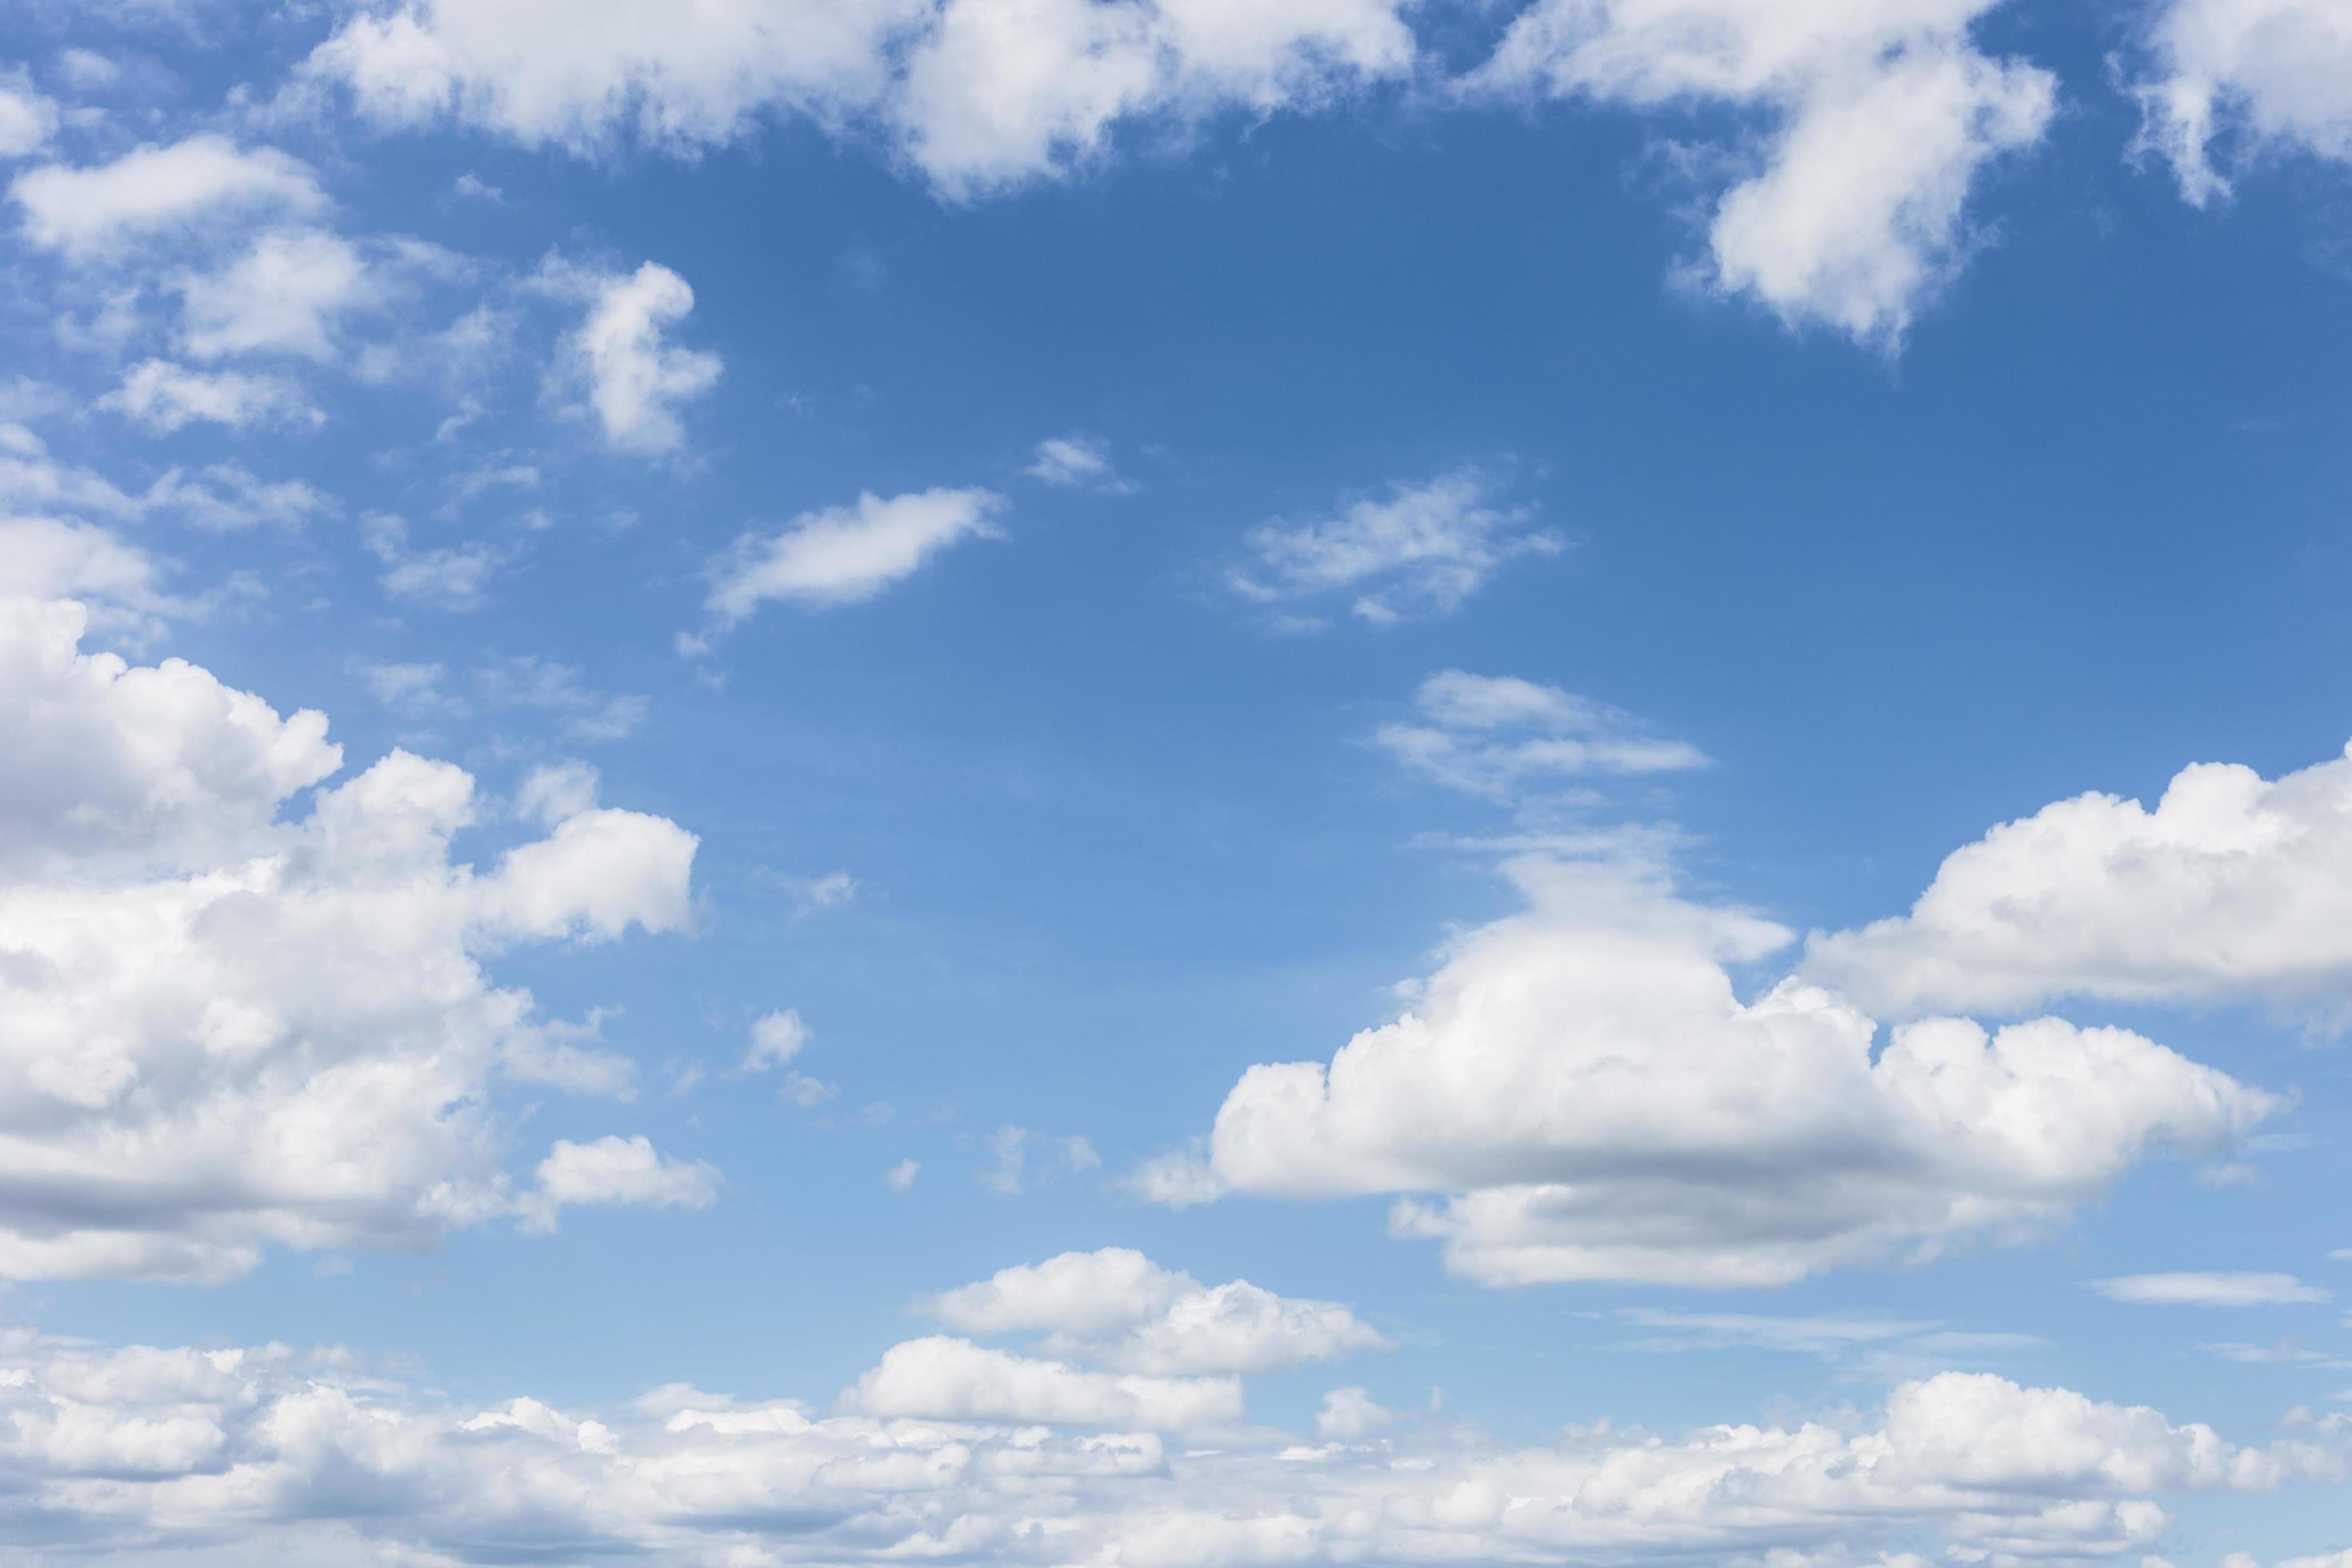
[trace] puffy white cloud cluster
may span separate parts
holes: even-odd
[[[518,1211],[544,1223],[566,1202],[706,1202],[709,1173],[624,1142],[558,1146],[535,1190],[519,1191],[502,1164],[504,1132],[488,1100],[497,1075],[612,1086],[626,1065],[568,1043],[535,1017],[529,994],[492,984],[481,961],[516,942],[597,942],[688,926],[695,837],[670,821],[573,798],[545,832],[478,868],[455,856],[455,838],[475,820],[475,781],[461,769],[396,751],[341,784],[324,784],[343,761],[318,712],[286,714],[177,658],[147,668],[79,648],[87,615],[78,603],[0,596],[0,1278],[108,1275],[215,1279],[250,1268],[270,1243],[300,1248],[428,1243],[450,1227]]]
[[[1590,1426],[1523,1449],[1406,1430],[1381,1442],[1173,1450],[1152,1434],[849,1413],[824,1417],[789,1402],[745,1403],[675,1385],[587,1417],[520,1396],[486,1409],[425,1403],[331,1352],[95,1347],[15,1331],[0,1342],[0,1462],[12,1482],[2,1510],[14,1534],[62,1551],[203,1546],[320,1563],[629,1560],[677,1565],[900,1562],[919,1558],[1133,1568],[1234,1568],[1267,1563],[1572,1563],[1709,1560],[1892,1567],[1923,1559],[1884,1555],[1896,1540],[1937,1533],[1959,1560],[2105,1556],[2149,1546],[2169,1524],[2159,1496],[2340,1478],[2352,1432],[2337,1415],[2295,1439],[2249,1448],[2156,1412],[1976,1374],[1947,1373],[1897,1386],[1875,1418],[1705,1427],[1677,1437]],[[1069,1426],[1087,1429],[1131,1405],[1107,1382],[1064,1406]],[[963,1379],[961,1356],[900,1356],[893,1377]]]
[[[1521,555],[1558,555],[1565,547],[1559,534],[1532,527],[1532,510],[1499,503],[1494,476],[1464,468],[1420,484],[1392,486],[1385,499],[1361,498],[1329,518],[1273,521],[1251,530],[1244,542],[1250,560],[1227,576],[1234,592],[1266,605],[1349,593],[1350,612],[1375,626],[1454,611],[1507,563]],[[1308,625],[1287,613],[1285,624]]]
[[[1205,1288],[1188,1273],[1164,1269],[1133,1248],[1108,1247],[1091,1253],[1067,1252],[1039,1264],[1011,1267],[985,1279],[925,1299],[918,1310],[962,1334],[1041,1333],[1055,1353],[1099,1361],[1124,1370],[1150,1373],[1262,1373],[1389,1348],[1389,1342],[1340,1303],[1282,1297],[1242,1280]]]
[[[1731,184],[1715,207],[1700,275],[1711,287],[1752,297],[1792,324],[1829,326],[1864,342],[1897,346],[1918,310],[1965,261],[1978,239],[1966,216],[1971,192],[1990,162],[2038,142],[2054,112],[2056,79],[2041,68],[1981,53],[1970,33],[1997,0],[1539,0],[1515,20],[1495,55],[1470,80],[1481,91],[1587,100],[1645,110],[1725,106],[1759,114],[1768,125],[1749,172]]]
[[[2095,793],[2056,803],[1950,854],[1908,913],[1809,941],[1805,973],[1852,994],[1861,1005],[1900,1016],[1958,1007],[2009,1012],[2071,994],[2130,1002],[2199,1003],[2252,999],[2352,1016],[2352,754],[2269,781],[2242,764],[2192,764],[2172,779],[2152,812],[2135,800]]]
[[[2352,16],[2333,0],[2166,0],[2156,8],[2147,41],[2152,69],[2137,88],[2145,113],[2142,144],[2168,160],[2185,198],[2200,206],[2230,195],[2232,182],[2214,162],[2215,142],[2232,138],[2240,161],[2290,150],[2341,163],[2352,162]]]
[[[1712,1286],[1780,1284],[1838,1266],[1928,1255],[1966,1238],[2014,1239],[2059,1221],[2155,1152],[2211,1154],[2244,1138],[2282,1102],[2129,1031],[2040,1018],[1991,1032],[1964,1018],[1930,1018],[1899,1026],[1874,1054],[1874,1023],[1839,995],[1793,978],[1743,1002],[1726,964],[1760,960],[1785,945],[1789,933],[1752,915],[1685,900],[1652,868],[1524,858],[1510,868],[1530,907],[1455,939],[1406,1015],[1357,1036],[1330,1059],[1253,1067],[1228,1093],[1202,1157],[1180,1156],[1146,1174],[1146,1193],[1193,1201],[1229,1190],[1302,1198],[1395,1193],[1394,1231],[1443,1240],[1450,1267],[1487,1284],[1607,1279]]]
[[[527,142],[592,153],[625,135],[688,154],[737,139],[767,116],[798,114],[828,125],[870,124],[942,193],[960,197],[1057,174],[1103,155],[1121,122],[1159,122],[1181,128],[1221,112],[1311,109],[1354,84],[1402,74],[1414,59],[1414,41],[1392,0],[720,0],[656,16],[620,0],[582,5],[545,0],[408,0],[351,18],[310,58],[313,77],[347,86],[363,112],[385,122],[414,124],[457,117]]]

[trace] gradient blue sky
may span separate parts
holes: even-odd
[[[2352,10],[2340,0],[761,0],[17,4],[0,11],[0,1211],[12,1446],[0,1436],[0,1561],[785,1563],[1732,1563],[1798,1568],[2057,1561],[2333,1567],[2352,1560],[2345,1025],[2352,1016],[2352,772],[2343,585],[2352,570]],[[1910,1047],[1961,1016],[2019,1033],[1902,1079]],[[1253,1068],[1331,1061],[1364,1031],[1310,1107]],[[938,1295],[1005,1271],[1029,1317]],[[318,1092],[341,1064],[380,1075],[345,1112]]]

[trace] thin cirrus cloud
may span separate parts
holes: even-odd
[[[2329,1292],[2288,1274],[2273,1272],[2175,1272],[2124,1276],[2092,1282],[2091,1289],[2116,1301],[2143,1304],[2239,1308],[2309,1304],[2326,1301]]]
[[[1328,517],[1269,521],[1250,531],[1244,539],[1244,559],[1226,574],[1233,592],[1277,614],[1280,625],[1302,628],[1321,625],[1314,612],[1320,604],[1344,599],[1350,613],[1373,626],[1453,613],[1515,558],[1558,555],[1566,546],[1559,534],[1534,527],[1532,508],[1501,503],[1495,477],[1465,468],[1422,483],[1392,485],[1385,496],[1357,498]]]
[[[1415,694],[1416,719],[1382,725],[1373,735],[1373,743],[1412,771],[1448,788],[1500,800],[1517,799],[1532,787],[1588,775],[1628,775],[1689,771],[1709,765],[1706,754],[1686,742],[1648,736],[1632,714],[1559,689],[1516,678],[1481,676],[1446,669],[1425,679]]]
[[[1956,1016],[1904,1024],[1874,1053],[1874,1021],[1836,994],[1791,978],[1742,1003],[1726,964],[1753,963],[1786,948],[1791,933],[1747,911],[1699,904],[1678,894],[1662,867],[1525,856],[1507,866],[1528,909],[1454,939],[1403,1016],[1358,1034],[1331,1058],[1252,1067],[1228,1093],[1203,1149],[1152,1161],[1132,1181],[1146,1196],[1181,1205],[1233,1192],[1299,1199],[1392,1194],[1391,1233],[1441,1242],[1449,1268],[1486,1285],[1610,1279],[1715,1288],[1781,1285],[1831,1269],[1931,1256],[1959,1244],[2014,1241],[2059,1224],[2155,1152],[2212,1155],[2236,1146],[2285,1102],[2128,1031],[2040,1018],[1992,1031]]]
[[[727,554],[712,564],[707,606],[718,626],[730,628],[770,602],[822,609],[869,600],[910,575],[940,552],[964,540],[1002,537],[996,520],[1007,503],[1002,496],[981,489],[936,489],[886,498],[863,493],[854,504],[804,513],[775,533],[742,535]]]
[[[2065,996],[2178,1004],[2252,1001],[2314,1011],[2335,1022],[2352,971],[2352,755],[2268,780],[2242,764],[2200,763],[2181,770],[2151,809],[2116,795],[2085,794],[1997,827],[1948,857],[1908,913],[1809,940],[1803,972],[1855,997],[1862,1006],[1900,1017],[1957,1008],[2011,1012]]]
[[[0,753],[0,943],[14,979],[0,989],[0,1070],[41,1120],[21,1124],[5,1155],[19,1198],[0,1227],[0,1276],[225,1279],[254,1268],[267,1249],[426,1245],[451,1230],[511,1214],[542,1228],[569,1203],[688,1203],[708,1173],[610,1142],[560,1149],[524,1188],[499,1163],[502,1125],[488,1100],[500,1080],[623,1086],[627,1063],[571,1042],[581,1033],[538,1018],[527,993],[495,986],[480,959],[518,942],[597,942],[688,927],[696,837],[666,818],[598,806],[575,790],[563,815],[482,869],[451,858],[451,840],[474,816],[476,782],[461,769],[396,751],[337,785],[343,755],[315,710],[286,715],[180,660],[145,668],[79,650],[87,615],[79,603],[0,600],[6,728],[44,742]],[[73,1194],[103,1185],[110,1201],[95,1208]]]

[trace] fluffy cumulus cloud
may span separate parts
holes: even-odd
[[[635,1561],[686,1565],[948,1560],[1139,1568],[1499,1561],[1540,1564],[1697,1560],[1915,1568],[1926,1560],[1887,1552],[1937,1535],[1958,1561],[2100,1557],[2147,1550],[2170,1525],[2158,1497],[2338,1479],[2351,1436],[2341,1415],[2265,1447],[2244,1447],[2158,1412],[1977,1374],[1946,1373],[1896,1386],[1878,1412],[1791,1425],[1706,1426],[1675,1436],[1576,1426],[1544,1447],[1507,1447],[1369,1420],[1365,1400],[1326,1405],[1360,1442],[1276,1448],[1247,1438],[1182,1449],[1125,1420],[1166,1418],[1214,1395],[999,1363],[942,1341],[903,1346],[827,1416],[786,1401],[749,1402],[670,1386],[620,1409],[575,1415],[526,1395],[483,1408],[423,1399],[335,1352],[93,1346],[13,1331],[0,1345],[0,1444],[13,1480],[6,1509],[16,1529],[62,1550],[208,1546],[321,1563]],[[901,1375],[920,1390],[956,1387],[973,1414],[952,1418],[888,1415]]]
[[[1697,273],[1709,286],[1754,299],[1793,325],[1823,325],[1884,348],[1898,345],[1917,310],[1964,262],[1979,237],[1968,220],[1969,197],[1992,160],[2038,142],[2055,110],[2055,79],[2023,61],[1990,58],[1973,46],[1970,30],[2000,0],[1919,0],[1827,4],[1815,0],[1539,0],[1514,21],[1494,56],[1470,80],[1477,92],[1580,99],[1647,110],[1725,106],[1759,115],[1765,123],[1747,172],[1719,196]]]
[[[1416,719],[1383,725],[1374,735],[1375,743],[1413,771],[1452,789],[1507,800],[1546,784],[1588,774],[1629,774],[1690,770],[1706,765],[1706,755],[1685,742],[1649,737],[1630,714],[1569,692],[1516,678],[1486,677],[1450,669],[1427,678],[1415,694]]]
[[[1454,611],[1510,561],[1520,556],[1559,554],[1565,545],[1558,534],[1532,527],[1531,509],[1500,503],[1493,476],[1465,468],[1421,484],[1395,484],[1385,497],[1360,499],[1329,518],[1271,521],[1252,530],[1244,542],[1248,558],[1227,577],[1234,592],[1269,607],[1347,595],[1351,613],[1374,625]],[[1284,612],[1286,624],[1300,624],[1295,612]]]
[[[1402,74],[1415,55],[1396,0],[819,0],[814,4],[721,0],[656,17],[621,0],[599,0],[586,10],[553,0],[409,0],[354,16],[311,56],[310,77],[348,89],[362,112],[384,123],[415,124],[457,118],[527,142],[593,153],[624,137],[686,154],[742,137],[764,117],[799,114],[833,128],[869,127],[946,195],[962,197],[1060,173],[1101,156],[1124,121],[1185,126],[1224,110],[1310,110],[1358,84]]]
[[[646,453],[670,451],[684,444],[681,407],[713,389],[722,374],[722,361],[714,352],[677,347],[666,342],[667,333],[692,311],[695,295],[687,281],[672,269],[649,261],[629,274],[589,275],[558,268],[546,275],[554,287],[586,298],[586,318],[564,343],[563,377],[580,390],[606,441],[619,449]]]
[[[1530,907],[1456,939],[1404,1016],[1358,1035],[1330,1059],[1253,1067],[1227,1095],[1203,1156],[1180,1156],[1145,1181],[1145,1191],[1195,1199],[1225,1190],[1297,1197],[1397,1193],[1391,1229],[1443,1241],[1450,1267],[1486,1284],[1616,1279],[1717,1287],[1784,1283],[1826,1268],[1933,1253],[1966,1238],[2015,1239],[2060,1220],[2158,1149],[2209,1155],[2247,1136],[2281,1102],[2133,1033],[2042,1018],[1990,1032],[1963,1018],[1935,1018],[1900,1026],[1874,1055],[1874,1023],[1837,994],[1792,978],[1743,1002],[1725,964],[1762,959],[1784,946],[1789,933],[1748,913],[1698,905],[1678,897],[1654,868],[1527,858],[1511,868]]]
[[[918,1310],[962,1333],[983,1335],[1040,1333],[1055,1352],[1148,1373],[1260,1373],[1389,1348],[1388,1341],[1339,1303],[1280,1297],[1241,1279],[1208,1289],[1186,1273],[1164,1269],[1133,1249],[1111,1247],[1090,1253],[1066,1253],[1037,1265],[1007,1268],[989,1279],[923,1300]]]
[[[243,149],[221,135],[205,132],[171,144],[145,144],[109,163],[89,167],[48,164],[19,174],[9,186],[27,238],[37,246],[79,258],[108,255],[135,241],[257,216],[312,214],[326,205],[325,195],[307,164],[271,148]]]
[[[1393,0],[946,0],[909,54],[889,112],[908,155],[944,193],[963,196],[1009,185],[1099,157],[1120,121],[1158,115],[1190,121],[1231,107],[1263,114],[1285,108],[1310,108],[1354,84],[1400,74],[1412,62],[1415,46]]]
[[[2155,9],[2147,41],[2149,70],[2137,88],[2145,115],[2141,144],[2168,160],[2185,198],[2200,206],[2231,194],[2231,179],[2215,162],[2216,142],[2229,142],[2239,163],[2278,152],[2297,152],[2341,163],[2352,162],[2352,16],[2332,0],[2168,0]]]
[[[2173,777],[2152,812],[2137,800],[2094,793],[2052,805],[1952,853],[1908,913],[1810,941],[1805,972],[1892,1016],[1967,1007],[2010,1012],[2070,994],[2134,1002],[2194,1003],[2256,999],[2352,1017],[2352,755],[2268,781],[2241,764],[2194,764]]]
[[[965,539],[999,537],[996,519],[1005,505],[1003,498],[982,489],[934,489],[887,498],[864,493],[854,504],[803,514],[777,533],[743,535],[711,569],[708,607],[718,624],[730,626],[746,618],[764,603],[780,601],[817,608],[868,600],[915,572],[937,553]]]
[[[81,649],[81,604],[0,599],[0,1276],[219,1279],[252,1267],[264,1248],[427,1244],[451,1227],[519,1211],[545,1216],[565,1202],[681,1202],[677,1166],[625,1180],[650,1149],[559,1148],[537,1189],[520,1188],[503,1167],[506,1131],[488,1103],[499,1077],[611,1083],[626,1073],[536,1018],[529,994],[493,985],[482,960],[521,941],[594,942],[687,925],[695,838],[670,821],[575,800],[546,831],[478,869],[452,852],[475,814],[475,782],[462,770],[397,751],[337,785],[342,757],[316,711],[285,715],[180,659],[143,668]]]

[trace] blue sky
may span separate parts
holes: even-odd
[[[1911,1568],[1939,1562],[2343,1568],[2352,1562],[2352,1228],[2343,1221],[2352,900],[2343,499],[2352,479],[2352,15],[2339,0],[412,0],[373,5],[24,0],[0,19],[0,1561],[1164,1565],[1482,1562]]]

